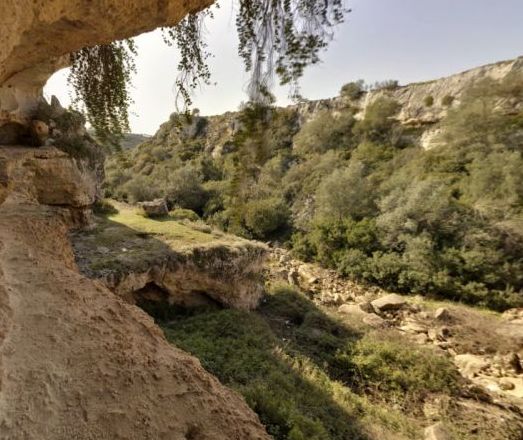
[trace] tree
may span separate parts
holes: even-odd
[[[317,216],[325,218],[331,218],[339,220],[349,217],[357,219],[363,218],[372,211],[372,200],[370,196],[370,189],[366,180],[365,180],[363,167],[361,163],[353,161],[347,169],[338,169],[322,181],[316,193],[316,202]]]

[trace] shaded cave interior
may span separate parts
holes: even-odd
[[[152,317],[157,322],[161,322],[166,323],[181,315],[189,315],[205,309],[219,309],[224,307],[218,302],[210,297],[208,293],[201,291],[192,291],[174,295],[166,289],[151,281],[141,288],[132,292],[132,297],[135,305],[139,307]]]

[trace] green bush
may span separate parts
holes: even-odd
[[[187,220],[193,222],[200,220],[200,218],[197,213],[189,209],[177,208],[175,208],[169,212],[169,217],[176,221]]]
[[[286,226],[289,216],[288,209],[281,199],[274,198],[269,199],[254,200],[246,204],[244,210],[244,218],[246,227],[258,238],[263,238]]]
[[[192,210],[199,213],[205,205],[206,201],[206,193],[202,185],[201,179],[196,169],[190,166],[186,166],[176,170],[168,176],[168,180],[166,184],[166,197],[170,205]]]
[[[364,80],[357,80],[359,81],[350,82],[341,87],[340,96],[348,98],[352,100],[358,100],[365,92]]]
[[[324,110],[318,113],[313,119],[306,123],[294,138],[294,143],[295,149],[301,153],[322,153],[332,149],[336,149],[347,148],[353,145],[353,139],[352,128],[354,127],[355,121],[352,111],[346,109],[340,116],[334,116],[332,112]]]
[[[394,80],[390,79],[388,80],[378,81],[373,84],[371,88],[374,90],[382,90],[391,91],[396,89],[400,86],[398,80]]]
[[[383,332],[377,332],[366,335],[354,344],[349,344],[345,349],[338,352],[336,360],[347,367],[347,376],[356,377],[355,386],[365,386],[369,391],[379,394],[386,394],[390,400],[398,399],[407,408],[417,406],[418,401],[422,400],[432,393],[440,393],[445,392],[451,394],[456,392],[459,379],[459,374],[449,359],[435,354],[430,349],[420,348],[414,348],[406,344],[401,336]]]
[[[431,95],[424,97],[424,105],[427,107],[432,107],[434,103],[434,97]]]
[[[441,103],[443,106],[447,106],[447,107],[451,106],[455,99],[452,95],[447,95],[443,97]]]
[[[393,99],[386,97],[379,97],[366,108],[364,119],[356,124],[354,131],[357,134],[367,140],[378,142],[390,141],[393,127],[394,129],[395,123],[393,117],[399,110],[399,104]]]
[[[94,205],[93,206],[93,213],[97,214],[98,215],[108,215],[117,214],[118,212],[117,208],[109,201],[105,199],[101,199],[101,200],[96,201]]]

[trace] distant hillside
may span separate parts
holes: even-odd
[[[147,141],[151,139],[152,136],[143,134],[130,133],[126,133],[123,138],[120,144],[123,150],[128,150],[133,148],[142,143]]]
[[[196,116],[189,122],[174,113],[155,135],[134,149],[111,157],[106,166],[108,196],[133,202],[165,197],[171,206],[193,210],[211,224],[242,236],[285,242],[298,256],[336,269],[342,274],[399,291],[445,297],[500,309],[523,303],[523,158],[523,57],[474,69],[446,78],[399,87],[394,81],[385,82],[369,90],[361,83],[346,84],[337,98],[306,102],[285,108],[263,107],[248,103],[241,111],[208,117]]]

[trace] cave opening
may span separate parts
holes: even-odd
[[[154,282],[149,282],[143,287],[133,292],[133,297],[135,304],[147,313],[158,323],[167,323],[181,316],[191,316],[204,310],[213,309],[220,309],[223,307],[205,292],[197,291],[193,291],[174,294],[166,289],[159,286]]]

